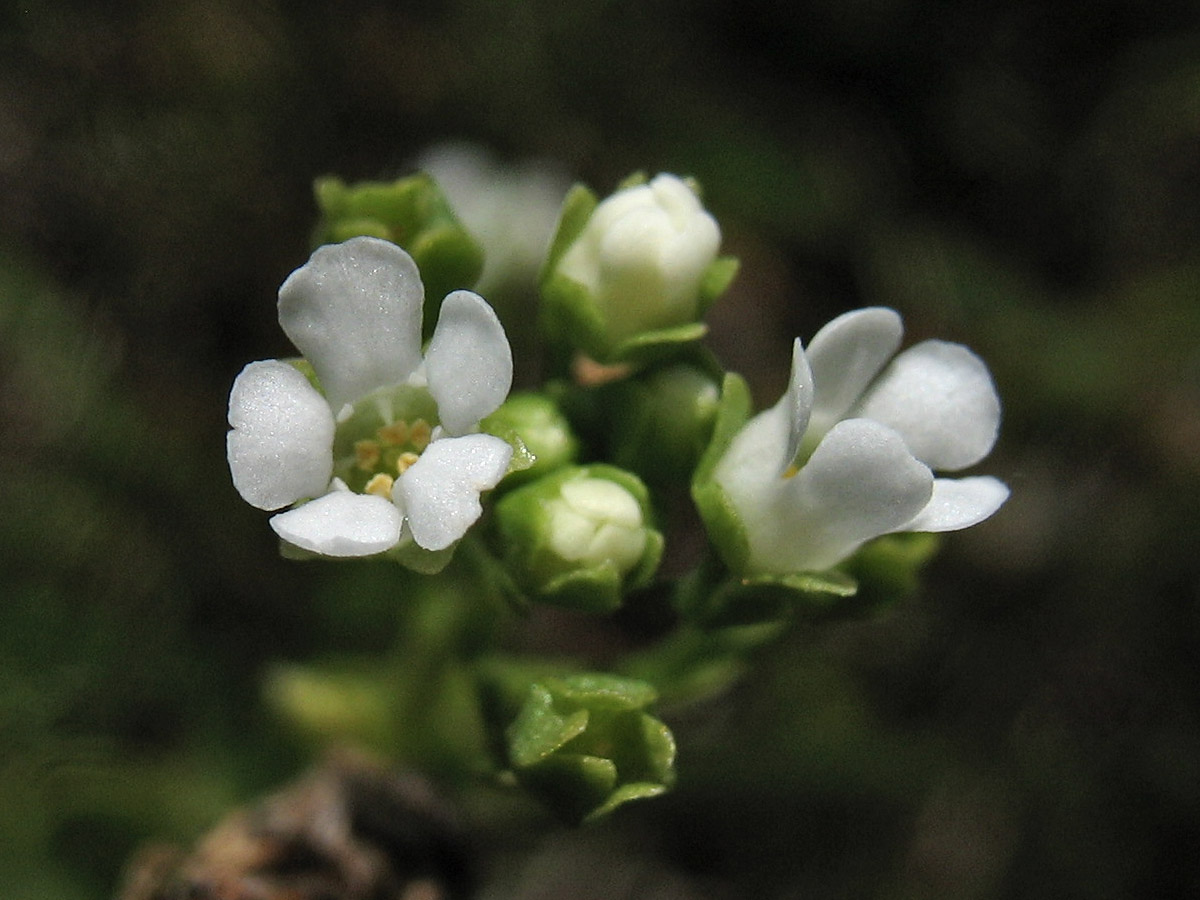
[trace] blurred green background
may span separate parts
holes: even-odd
[[[0,28],[0,893],[13,898],[107,898],[129,853],[150,836],[191,842],[227,809],[295,776],[307,753],[264,712],[259,684],[270,663],[385,648],[404,603],[372,567],[316,568],[281,561],[266,522],[232,491],[224,461],[225,404],[231,380],[245,362],[291,352],[273,317],[276,287],[308,255],[313,177],[396,178],[431,143],[469,138],[510,162],[541,157],[604,193],[635,168],[696,175],[743,271],[711,316],[711,346],[769,402],[784,383],[790,339],[857,305],[892,304],[905,315],[910,341],[934,334],[970,344],[990,362],[1006,406],[1000,445],[982,469],[1008,480],[1014,497],[992,522],[948,540],[917,596],[871,618],[792,634],[730,698],[672,721],[682,746],[678,791],[590,831],[531,833],[479,849],[495,897],[1138,898],[1200,895],[1200,617],[1200,5],[1182,0],[974,3],[896,0],[562,2],[558,0],[437,0],[409,3],[36,0],[3,4]]]

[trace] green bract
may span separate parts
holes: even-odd
[[[619,608],[626,590],[646,584],[658,566],[664,538],[650,523],[649,494],[638,477],[610,465],[567,466],[504,496],[494,508],[504,561],[520,585],[536,599],[563,606],[605,613]]]
[[[656,796],[666,791],[674,781],[675,741],[665,724],[644,711],[658,697],[653,687],[645,682],[603,674],[583,674],[533,683],[516,718],[507,730],[509,761],[518,780],[561,817],[574,822],[597,820],[630,800]]]
[[[736,259],[716,256],[721,236],[715,220],[701,207],[694,184],[669,175],[660,175],[648,182],[636,175],[602,203],[583,185],[576,185],[567,195],[541,279],[544,324],[549,337],[558,345],[583,352],[602,363],[639,362],[657,358],[678,345],[699,340],[708,330],[699,320],[712,302],[727,288],[737,271]]]
[[[433,179],[422,173],[391,182],[363,182],[351,185],[334,176],[319,177],[314,183],[314,194],[321,214],[313,236],[313,245],[339,243],[357,236],[379,237],[399,245],[409,252],[418,266],[425,289],[425,321],[428,327],[436,320],[437,304],[452,290],[473,288],[483,269],[483,250],[455,216],[442,191]]]

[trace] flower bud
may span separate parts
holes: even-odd
[[[340,243],[357,236],[379,237],[403,247],[417,264],[425,290],[424,321],[431,328],[441,300],[454,290],[472,288],[480,276],[484,262],[482,248],[457,219],[439,185],[424,173],[389,182],[364,182],[348,185],[336,176],[321,177],[314,182],[314,193],[321,215],[313,237],[313,245]]]
[[[624,590],[647,583],[657,566],[663,546],[662,535],[650,525],[649,496],[642,482],[632,474],[608,465],[562,468],[505,496],[496,504],[495,513],[505,561],[518,583],[535,597],[546,602],[598,612],[608,612],[620,607]]]
[[[720,400],[720,384],[714,378],[692,365],[674,364],[613,384],[608,434],[614,462],[637,473],[653,485],[687,482],[701,455],[708,445]]]
[[[581,185],[568,194],[542,282],[547,321],[553,337],[566,341],[601,362],[614,362],[645,354],[653,347],[697,340],[707,331],[699,320],[709,304],[727,287],[736,271],[736,260],[716,257],[721,237],[717,222],[703,208],[692,185],[672,175],[660,174],[648,183],[630,184],[600,203]]]
[[[511,395],[496,411],[481,422],[481,429],[523,447],[528,455],[530,464],[521,470],[513,467],[503,483],[505,489],[530,482],[574,461],[578,448],[578,441],[566,418],[553,400],[540,393],[525,392]]]
[[[509,761],[519,782],[566,820],[576,822],[599,819],[627,801],[663,794],[674,781],[675,741],[665,724],[643,711],[658,698],[655,689],[645,682],[603,674],[580,674],[558,679],[546,679],[531,685],[517,717],[506,731]]]

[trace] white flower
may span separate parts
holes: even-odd
[[[634,335],[691,322],[701,316],[701,285],[717,254],[721,235],[716,221],[703,208],[694,191],[682,179],[662,173],[648,183],[626,188],[611,195],[595,208],[582,231],[559,261],[556,272],[587,289],[604,323],[608,340],[615,345]]]
[[[888,308],[868,308],[844,314],[818,331],[806,353],[799,340],[795,341],[789,387],[777,405],[751,419],[736,435],[716,467],[713,476],[740,519],[748,544],[747,574],[783,574],[825,570],[850,556],[863,542],[891,532],[958,530],[975,524],[992,515],[1008,497],[1008,488],[994,477],[936,478],[932,470],[957,471],[979,462],[992,449],[998,430],[1001,404],[983,360],[961,345],[935,340],[921,342],[893,358],[903,331],[899,315]]]
[[[279,290],[279,324],[315,371],[321,391],[293,364],[276,360],[249,363],[234,382],[230,398],[227,455],[235,487],[246,501],[266,511],[301,504],[270,519],[273,529],[288,543],[322,555],[352,557],[380,553],[410,539],[425,550],[443,550],[455,543],[482,513],[478,494],[495,486],[506,472],[513,450],[502,438],[476,433],[479,421],[501,405],[512,383],[512,356],[502,326],[487,302],[469,290],[447,295],[424,357],[421,352],[422,285],[414,260],[399,246],[375,238],[362,237],[318,248],[307,263],[288,277]]]
[[[416,168],[431,175],[444,192],[456,215],[484,248],[484,267],[477,285],[482,290],[516,284],[522,279],[534,279],[544,260],[554,229],[563,196],[570,186],[570,179],[556,167],[545,161],[531,160],[509,166],[500,164],[482,147],[464,142],[447,142],[430,147],[416,160]]]

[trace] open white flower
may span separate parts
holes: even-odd
[[[745,575],[768,575],[823,571],[846,559],[866,541],[888,533],[906,531],[938,532],[967,528],[991,516],[1008,497],[1008,488],[994,477],[936,478],[932,470],[957,471],[979,462],[991,450],[998,431],[1001,404],[984,362],[965,346],[936,340],[923,341],[893,358],[903,331],[899,315],[888,308],[868,308],[844,314],[819,330],[806,352],[799,339],[795,341],[789,387],[776,405],[754,417],[737,433],[712,473],[743,526],[749,551]]]
[[[414,260],[400,247],[377,238],[362,237],[316,249],[309,261],[286,279],[279,292],[279,323],[314,371],[320,390],[293,364],[272,359],[248,364],[235,381],[230,398],[227,455],[235,487],[246,501],[266,511],[301,504],[270,519],[274,531],[290,544],[326,556],[356,557],[380,553],[410,539],[423,550],[444,550],[460,539],[481,514],[480,492],[493,488],[506,473],[513,449],[502,438],[477,432],[479,421],[499,407],[512,385],[512,356],[504,331],[492,308],[477,294],[460,290],[447,295],[424,357],[421,352],[422,284]]]

